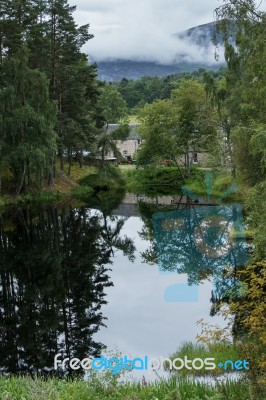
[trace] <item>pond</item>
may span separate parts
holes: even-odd
[[[109,350],[133,357],[166,357],[185,341],[194,341],[201,328],[195,323],[201,319],[223,325],[224,321],[217,317],[210,317],[211,299],[217,299],[227,290],[233,290],[237,285],[234,279],[222,280],[220,269],[234,259],[234,267],[246,257],[245,242],[234,243],[227,232],[236,224],[239,231],[242,223],[236,207],[201,207],[190,202],[177,205],[173,198],[161,198],[151,199],[129,195],[104,193],[77,204],[51,204],[7,209],[1,216],[0,303],[1,322],[0,329],[1,352],[0,369],[1,373],[49,373],[53,371],[54,357],[59,352],[65,357],[82,359],[89,356],[100,356],[104,344]],[[200,238],[202,234],[207,244],[203,250]],[[214,255],[208,253],[209,247],[218,248]],[[212,214],[206,212],[212,208]]]

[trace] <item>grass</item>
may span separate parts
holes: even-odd
[[[180,169],[176,167],[168,167],[148,165],[144,168],[121,169],[122,174],[126,183],[126,189],[131,192],[140,192],[144,194],[150,195],[157,194],[163,194],[168,195],[175,194],[179,192],[184,182]]]
[[[229,202],[242,201],[242,194],[239,187],[236,184],[232,176],[226,173],[222,175],[212,174],[210,170],[205,168],[192,168],[190,177],[185,181],[182,175],[185,175],[185,171],[181,168],[173,167],[168,167],[148,165],[144,168],[134,168],[134,166],[126,167],[121,169],[122,174],[127,184],[127,190],[133,192],[140,192],[150,194],[154,192],[162,194],[175,194],[184,190],[184,193],[196,198],[201,197],[210,202],[218,202],[216,201]],[[210,181],[207,182],[209,176]]]
[[[34,379],[23,377],[2,378],[0,380],[0,399],[3,400],[250,400],[254,399],[259,400],[265,400],[265,391],[253,398],[252,389],[247,382],[228,382],[224,384],[209,385],[202,383],[185,380],[178,380],[175,378],[143,385],[139,383],[134,384],[130,383],[120,384],[115,380],[107,386],[97,380],[86,382],[82,380],[72,380],[67,381],[55,379],[44,380],[40,378]]]
[[[131,115],[128,117],[129,121],[130,124],[134,124],[135,122],[135,124],[139,123],[137,116],[138,115]]]
[[[78,196],[86,194],[86,195],[90,194],[94,191],[89,188],[82,187],[78,182],[83,178],[96,173],[97,169],[94,167],[84,165],[81,169],[78,163],[73,163],[70,175],[69,176],[65,173],[58,172],[52,186],[45,185],[42,189],[43,190],[31,189],[28,193],[19,195],[10,194],[6,194],[0,197],[0,207],[3,207],[7,205],[14,205],[32,203],[42,203],[56,201],[69,198],[70,197],[78,195]],[[57,171],[59,171],[59,162],[57,165]],[[3,192],[9,192],[7,190]]]
[[[174,354],[170,355],[169,359],[174,360],[175,358],[179,358],[184,359],[186,355],[189,360],[193,360],[197,358],[205,359],[206,358],[215,358],[216,365],[221,362],[223,363],[227,360],[237,361],[241,357],[238,351],[230,344],[223,343],[221,342],[217,343],[213,343],[206,345],[196,343],[188,342],[180,346]],[[182,374],[203,375],[209,374],[209,371],[204,369],[200,370],[194,370],[190,371],[186,369],[182,369]],[[221,374],[225,372],[218,367],[210,372],[214,375]],[[168,365],[165,365],[166,370],[168,369]]]
[[[92,174],[86,176],[79,180],[79,184],[83,186],[88,186],[92,188],[96,191],[105,190],[116,189],[118,190],[124,188],[125,184],[121,170],[117,167],[106,164],[103,168]]]
[[[74,163],[71,169],[71,172],[69,176],[65,173],[60,173],[58,172],[57,176],[54,180],[54,183],[52,188],[51,188],[47,186],[45,190],[63,194],[69,193],[74,189],[78,188],[80,186],[79,183],[80,180],[89,175],[96,173],[97,169],[97,168],[85,165],[81,168],[80,167],[78,163]],[[59,171],[59,164],[57,167],[57,171]]]
[[[234,240],[254,240],[255,230],[248,229],[244,231],[234,231],[230,232],[230,238]]]
[[[226,171],[223,171],[222,174],[215,174],[209,173],[201,169],[202,176],[195,179],[192,175],[186,183],[185,188],[188,192],[192,193],[199,197],[208,198],[210,202],[218,201],[219,202],[243,202],[243,196],[241,188],[238,184],[237,186],[235,179]]]
[[[59,172],[59,161],[57,161],[57,174],[52,186],[45,185],[42,190],[31,189],[28,193],[17,196],[12,193],[4,195],[0,198],[0,207],[7,205],[14,205],[22,203],[56,201],[76,193],[81,194],[87,191],[80,186],[89,186],[92,188],[116,186],[115,178],[118,178],[118,186],[124,185],[123,180],[126,184],[126,190],[132,192],[139,192],[149,195],[159,194],[166,195],[174,195],[180,193],[185,182],[183,177],[184,171],[176,167],[159,167],[149,166],[138,169],[132,165],[125,165],[118,168],[113,167],[116,176],[108,176],[111,174],[99,174],[98,168],[84,165],[82,169],[77,162],[73,163],[70,175]],[[227,190],[234,185],[233,178],[229,175],[213,175],[210,197],[212,202],[224,196],[227,201],[242,201],[243,197],[239,190],[231,192]],[[194,168],[191,173],[190,177],[186,183],[185,188],[188,192],[198,196],[208,198],[208,193],[206,186],[205,174],[209,172],[201,168]],[[3,192],[8,193],[8,183],[12,176],[10,171],[5,171],[3,182],[6,182],[7,188],[3,187]],[[247,234],[247,238],[254,236]],[[64,166],[67,172],[68,165]],[[236,238],[240,237],[236,232]]]
[[[136,169],[136,166],[133,164],[122,164],[124,165],[119,165],[119,170],[120,168],[121,172],[126,171],[131,171]]]
[[[168,379],[163,379],[157,374],[157,381],[147,382],[132,382],[127,379],[127,374],[124,370],[114,376],[108,371],[92,371],[86,380],[79,378],[65,379],[51,378],[45,379],[41,377],[31,378],[26,376],[6,377],[0,377],[0,400],[7,400],[266,400],[265,373],[259,385],[247,376],[243,376],[240,381],[226,380],[221,382],[213,375],[201,381],[196,377],[189,377],[173,374]],[[190,359],[212,357],[222,361],[232,358],[238,359],[239,355],[232,346],[220,343],[208,347],[191,343],[187,343],[181,346],[173,356],[182,358],[186,356]]]

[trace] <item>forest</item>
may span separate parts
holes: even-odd
[[[100,83],[96,78],[96,66],[89,63],[88,58],[81,50],[82,46],[94,36],[89,33],[89,25],[78,27],[73,18],[74,7],[70,7],[67,1],[31,1],[1,1],[0,45],[1,81],[0,93],[1,99],[1,189],[5,192],[5,185],[10,179],[12,189],[18,194],[34,185],[40,186],[45,181],[52,186],[57,169],[64,171],[64,154],[71,155],[72,151],[80,152],[91,145],[96,135],[104,124],[104,118],[97,100],[100,94]]]
[[[85,357],[87,350],[97,355],[103,346],[90,338],[105,323],[100,307],[106,303],[104,289],[113,285],[107,272],[115,251],[120,250],[133,263],[135,247],[132,239],[119,235],[123,225],[113,214],[127,189],[138,195],[146,190],[153,195],[176,195],[185,184],[187,199],[193,200],[192,191],[208,197],[203,187],[210,173],[214,175],[215,201],[222,203],[229,187],[229,200],[242,205],[245,222],[244,237],[251,241],[248,265],[243,265],[237,271],[223,266],[223,274],[231,281],[242,282],[236,292],[212,293],[211,315],[234,316],[231,348],[237,349],[239,357],[247,357],[253,366],[247,378],[215,389],[182,381],[178,387],[176,381],[162,382],[157,385],[120,386],[117,381],[101,384],[97,379],[89,389],[83,381],[78,389],[73,388],[71,379],[63,389],[60,381],[55,381],[53,389],[44,388],[42,393],[64,393],[50,398],[64,398],[190,400],[265,399],[266,331],[266,49],[266,13],[258,10],[255,0],[225,0],[215,11],[218,32],[224,39],[226,67],[214,72],[201,69],[192,73],[173,74],[163,78],[144,77],[136,81],[124,79],[116,83],[101,82],[97,76],[97,67],[83,51],[83,45],[93,38],[89,25],[78,26],[73,16],[75,9],[65,0],[17,0],[0,2],[0,205],[6,214],[1,214],[0,245],[0,302],[2,371],[13,374],[27,371],[33,363],[38,363],[43,370],[51,360],[52,352],[66,346],[68,355],[78,349]],[[124,159],[117,146],[118,141],[127,141],[131,119],[138,124],[141,146],[134,156],[136,164],[131,170],[109,165],[106,159],[111,153],[119,162]],[[36,203],[43,193],[56,193],[52,200],[61,199],[61,185],[66,185],[69,196],[79,201],[78,206],[50,205],[45,212],[43,208],[24,211],[5,208],[8,204]],[[140,203],[139,210],[145,225],[140,234],[141,238],[151,242],[151,247],[141,255],[146,263],[154,265],[160,256],[155,254],[155,231],[152,224],[154,208]],[[32,399],[26,392],[27,381],[0,380],[0,397],[4,399]],[[220,329],[211,330],[204,325],[198,342],[205,344],[204,351],[216,351],[219,343],[229,344]],[[196,168],[192,159],[196,153],[209,153],[207,168]],[[102,212],[102,216],[87,210],[85,205],[93,194],[93,208]],[[175,252],[169,262],[170,266],[177,261]],[[71,397],[75,390],[80,391],[80,397]],[[202,269],[202,277],[208,277],[209,271]],[[33,322],[34,329],[29,330],[28,321]],[[109,130],[111,124],[117,124],[117,129]],[[112,205],[112,197],[120,199]]]

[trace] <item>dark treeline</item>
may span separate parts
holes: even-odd
[[[0,1],[0,149],[1,155],[0,178],[5,186],[5,173],[12,175],[17,195],[32,185],[40,185],[44,178],[51,185],[56,172],[56,156],[60,157],[59,170],[64,171],[64,155],[71,157],[74,152],[80,155],[79,159],[82,164],[82,151],[90,146],[95,136],[104,123],[104,119],[97,103],[101,84],[96,80],[96,66],[89,64],[87,56],[81,51],[82,46],[93,36],[89,33],[89,25],[77,26],[72,15],[76,8],[68,5],[67,0],[45,0],[41,1],[29,0],[21,1]]]
[[[191,73],[186,72],[173,74],[162,78],[145,76],[137,80],[129,80],[125,78],[118,82],[111,84],[115,86],[126,102],[128,107],[133,114],[146,104],[149,104],[159,99],[170,99],[172,90],[177,86],[178,81],[185,79],[195,79],[202,83],[204,82],[204,77],[206,73],[206,70],[202,68]],[[217,71],[209,71],[210,75],[215,79],[224,75],[224,67]]]

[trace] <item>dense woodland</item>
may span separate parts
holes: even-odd
[[[189,73],[188,72],[172,74],[165,77],[153,77],[145,76],[137,80],[129,80],[125,78],[118,82],[112,84],[123,97],[131,114],[137,113],[145,104],[149,104],[159,99],[170,99],[172,90],[176,88],[180,80],[191,79],[196,80],[202,83],[204,82],[204,77],[206,70],[201,68],[197,71]],[[219,71],[209,71],[214,80],[215,79],[224,75],[225,69],[221,68]]]
[[[80,49],[92,36],[89,32],[89,25],[77,27],[72,15],[76,7],[69,7],[67,0],[46,0],[42,1],[29,0],[25,1],[1,1],[0,16],[0,72],[1,120],[0,124],[1,140],[1,164],[2,188],[5,184],[2,171],[13,175],[17,194],[33,184],[40,183],[45,179],[51,185],[56,172],[56,156],[60,162],[60,170],[64,170],[64,154],[71,154],[73,147],[76,152],[89,147],[98,131],[105,123],[97,102],[100,86],[96,78],[96,66],[89,64],[87,56]]]
[[[14,192],[18,194],[33,186],[39,187],[45,182],[52,186],[55,175],[65,170],[65,162],[72,163],[73,155],[82,167],[84,149],[94,155],[101,149],[103,156],[114,147],[112,142],[120,136],[108,137],[106,127],[109,123],[126,122],[126,114],[138,112],[143,137],[145,143],[139,155],[140,162],[155,159],[166,158],[174,161],[181,155],[187,156],[186,166],[189,171],[189,151],[205,150],[213,154],[216,159],[221,159],[221,151],[226,153],[229,167],[234,175],[238,173],[249,184],[254,185],[265,180],[265,155],[263,85],[264,67],[262,46],[264,34],[264,14],[257,12],[253,1],[233,1],[217,9],[218,26],[223,32],[223,38],[231,37],[231,23],[225,24],[235,18],[238,29],[236,36],[236,48],[228,40],[225,53],[228,68],[216,72],[200,71],[190,74],[171,75],[165,78],[142,78],[138,81],[123,80],[113,85],[97,81],[97,67],[89,63],[88,56],[82,52],[82,46],[93,37],[89,32],[89,25],[78,27],[72,15],[75,8],[69,6],[66,0],[51,0],[41,1],[28,0],[12,2],[1,2],[0,29],[0,87],[1,105],[0,114],[1,154],[0,179],[2,193],[7,189],[7,182],[11,179]],[[221,146],[221,140],[226,141],[226,146]],[[124,130],[120,137],[127,137]]]
[[[66,172],[66,162],[69,173],[74,156],[82,168],[85,151],[96,155],[100,152],[103,169],[105,155],[111,150],[115,151],[115,140],[125,138],[129,131],[125,129],[128,114],[137,114],[141,123],[140,134],[144,140],[138,156],[139,165],[144,167],[148,160],[153,166],[166,159],[176,164],[178,157],[184,156],[186,177],[190,175],[191,151],[208,151],[216,161],[216,167],[222,168],[236,179],[241,189],[249,227],[254,231],[254,248],[251,265],[242,272],[248,290],[239,302],[234,299],[229,300],[231,310],[239,315],[246,332],[255,340],[259,366],[265,366],[266,322],[265,308],[266,210],[266,46],[266,14],[258,10],[254,0],[231,0],[222,4],[216,11],[219,31],[223,32],[227,68],[217,72],[199,71],[192,74],[175,75],[164,78],[142,78],[135,82],[124,79],[116,84],[101,83],[97,78],[97,66],[90,63],[87,55],[82,52],[82,46],[93,37],[89,32],[89,25],[77,26],[72,15],[75,8],[69,6],[67,0],[19,0],[15,1],[0,1],[0,189],[3,194],[10,190],[13,194],[20,194],[32,188],[42,188],[44,184],[52,186],[56,175]],[[66,257],[60,243],[66,239],[63,232],[56,232],[57,238],[44,237],[43,239],[59,257]],[[14,248],[20,249],[19,237],[11,235],[5,238],[2,250],[8,262]],[[42,240],[37,226],[29,222],[32,240]],[[121,123],[121,131],[109,134],[107,129],[109,123]],[[9,274],[3,269],[2,283],[11,297],[12,288],[6,280]],[[231,40],[232,21],[236,22],[235,37],[235,46]],[[63,313],[62,299],[58,298],[59,305],[51,311]],[[98,248],[95,256],[98,263],[105,264],[100,255]],[[103,267],[103,286],[109,284]],[[68,270],[71,260],[66,260],[63,275]],[[97,325],[102,323],[101,316],[94,315]],[[35,310],[38,318],[45,304]],[[23,230],[22,217],[16,221]],[[26,318],[28,311],[26,307],[21,318]],[[21,293],[25,295],[27,288],[21,288]],[[35,302],[34,293],[28,299]],[[78,339],[87,336],[85,331]],[[40,224],[44,220],[40,214]],[[7,343],[9,338],[5,331]]]

